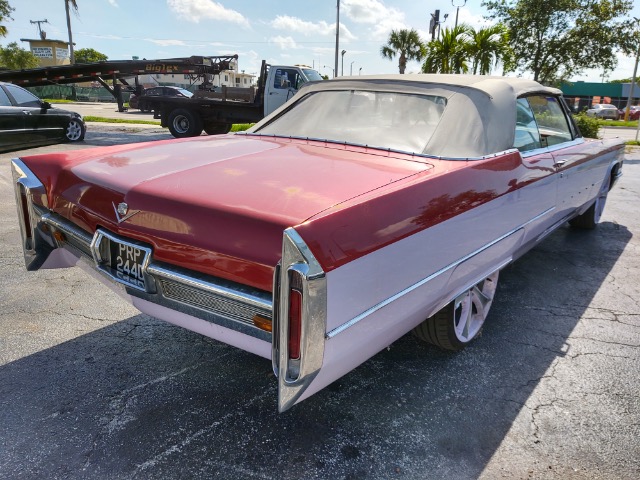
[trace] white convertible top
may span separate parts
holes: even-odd
[[[561,95],[561,90],[543,86],[535,81],[519,78],[474,75],[436,74],[391,74],[387,75],[341,77],[332,80],[305,84],[294,98],[252,128],[251,131],[257,131],[271,119],[290,107],[309,93],[328,90],[356,90],[393,92],[441,96],[446,98],[447,104],[436,129],[425,149],[424,154],[452,158],[476,158],[504,151],[513,148],[516,117],[516,99],[521,96],[538,93],[544,95]]]

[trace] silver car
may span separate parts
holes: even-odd
[[[587,116],[589,116],[601,119],[609,119],[618,120],[620,116],[618,109],[614,105],[608,104],[596,104],[586,111]]]

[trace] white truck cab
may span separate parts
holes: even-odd
[[[297,66],[270,66],[265,87],[264,112],[265,117],[281,106],[294,95],[302,85],[310,81],[318,81],[323,79],[318,72],[309,67],[296,65]]]

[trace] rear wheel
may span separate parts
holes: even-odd
[[[495,294],[499,275],[498,270],[459,296],[451,303],[416,327],[412,332],[417,338],[445,349],[459,351],[466,347],[480,332],[488,314]]]
[[[608,193],[608,184],[605,184],[601,189],[594,203],[582,214],[570,220],[569,223],[572,227],[587,229],[594,229],[600,221],[605,205]]]
[[[204,124],[204,131],[209,135],[227,134],[232,128],[232,124],[223,123],[208,122]]]
[[[184,109],[176,109],[170,113],[168,121],[168,127],[171,133],[174,137],[181,138],[199,136],[203,130],[202,122],[198,115],[190,110]]]

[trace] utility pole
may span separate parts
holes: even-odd
[[[338,70],[338,63],[339,41],[339,31],[340,25],[339,20],[340,4],[340,0],[337,0],[337,5],[336,28],[336,36],[335,55],[335,59],[334,78],[336,77]]]
[[[44,23],[49,23],[47,19],[43,19],[45,20],[35,20],[37,21],[30,20],[31,25],[32,24],[37,24],[38,31],[40,36],[41,40],[45,40],[46,38],[46,32],[43,32],[41,28],[41,24]]]
[[[438,26],[440,22],[440,10],[436,9],[434,13],[431,14],[431,17],[429,31],[431,33],[432,37],[432,41],[435,40],[436,36],[436,32],[438,28]]]
[[[464,7],[466,5],[466,1],[468,0],[463,0],[463,1],[462,5],[456,5],[454,1],[455,0],[451,0],[452,4],[452,6],[456,7],[456,17],[455,24],[454,28],[456,28],[458,24],[458,20],[459,10],[460,7]]]
[[[634,89],[636,83],[637,77],[637,73],[638,65],[640,57],[640,30],[635,32],[636,41],[638,41],[638,48],[637,50],[634,68],[630,90],[625,110],[624,121],[629,121],[629,116],[631,103],[633,99]],[[635,21],[640,24],[640,18],[633,17]],[[636,142],[638,135],[636,132]],[[640,126],[640,118],[638,122]]]

